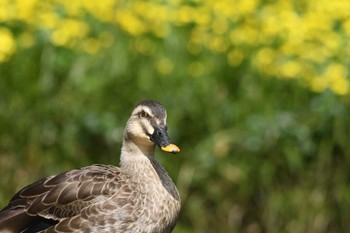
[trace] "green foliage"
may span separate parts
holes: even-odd
[[[113,26],[101,24],[96,26],[97,34],[105,30],[110,30],[115,41],[107,48],[101,47],[98,53],[86,53],[81,50],[67,46],[60,47],[49,41],[43,32],[38,32],[37,41],[32,47],[18,49],[7,61],[0,63],[0,206],[4,206],[15,192],[25,185],[45,176],[94,163],[118,164],[123,128],[134,105],[143,99],[155,99],[167,106],[169,133],[173,140],[181,149],[181,153],[172,157],[157,150],[157,155],[176,182],[182,197],[183,207],[175,233],[206,232],[335,232],[346,232],[350,227],[350,143],[350,100],[348,94],[339,96],[328,90],[318,93],[311,92],[305,84],[297,79],[273,79],[265,73],[251,68],[254,53],[245,52],[245,58],[233,67],[226,54],[204,49],[199,53],[187,52],[187,43],[190,39],[193,25],[183,23],[172,27],[166,36],[158,37],[152,34],[133,35]],[[92,25],[96,20],[87,19]]]

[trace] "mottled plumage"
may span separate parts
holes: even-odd
[[[142,101],[134,110],[127,123],[124,134],[124,138],[121,156],[121,166],[117,167],[110,165],[94,165],[66,172],[45,178],[25,187],[12,197],[8,205],[0,211],[0,232],[97,232],[164,233],[171,232],[175,225],[180,209],[180,199],[177,189],[165,170],[154,158],[155,145],[159,146],[165,151],[175,153],[179,152],[178,148],[170,142],[166,129],[166,112],[162,105],[155,101]]]

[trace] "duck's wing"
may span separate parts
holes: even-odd
[[[119,204],[110,202],[111,197],[117,195],[119,191],[125,197],[130,190],[127,183],[121,177],[121,173],[118,167],[107,165],[94,165],[85,168],[64,172],[55,176],[47,177],[27,186],[14,195],[7,206],[0,212],[0,232],[19,232],[31,228],[37,230],[45,229],[53,225],[64,226],[70,221],[70,224],[78,224],[83,221],[77,217],[74,223],[74,217],[82,214],[89,215],[98,214],[98,210],[93,208],[96,204],[109,206],[109,208],[118,208]],[[118,200],[114,197],[114,201]]]

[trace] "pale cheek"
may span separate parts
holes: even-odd
[[[153,134],[154,130],[154,129],[148,121],[144,121],[143,124],[145,128],[149,134]]]
[[[127,131],[130,136],[135,137],[145,137],[145,134],[143,129],[141,125],[137,123],[132,123],[128,125]]]
[[[154,130],[154,129],[151,125],[148,120],[144,119],[132,125],[132,129],[133,128],[130,132],[133,132],[133,135],[140,138],[145,138],[149,139],[149,135],[153,134]]]

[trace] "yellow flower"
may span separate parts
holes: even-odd
[[[230,33],[230,39],[232,44],[237,45],[241,44],[248,45],[256,45],[258,41],[260,32],[259,33],[259,29],[252,24],[244,24],[240,26],[238,26],[234,31],[233,29]]]
[[[349,80],[344,77],[337,76],[333,76],[335,77],[331,78],[331,89],[336,93],[340,95],[344,95],[349,94],[350,89]]]
[[[147,30],[147,28],[143,21],[135,14],[130,10],[123,9],[116,12],[116,21],[121,27],[123,29],[133,36],[137,36],[146,32]]]
[[[342,27],[348,37],[350,37],[350,18],[346,20],[345,20],[342,25]]]
[[[17,41],[9,29],[0,29],[0,62],[9,58],[16,50],[16,40],[20,47],[29,47],[38,41],[34,34],[39,31],[41,35],[49,35],[52,43],[57,46],[64,46],[73,49],[81,49],[90,54],[95,54],[117,42],[112,33],[105,31],[116,26],[125,31],[131,38],[127,48],[134,52],[149,56],[155,54],[157,43],[152,37],[165,38],[182,33],[180,43],[188,36],[185,47],[190,54],[198,56],[216,56],[211,53],[206,55],[205,50],[225,56],[230,66],[239,66],[245,57],[251,54],[251,66],[266,76],[273,76],[283,78],[299,78],[305,81],[311,90],[318,91],[329,89],[338,94],[343,95],[350,92],[348,73],[345,67],[349,66],[346,55],[350,50],[350,27],[349,13],[350,9],[350,0],[326,0],[297,2],[292,0],[269,1],[253,0],[224,0],[218,1],[202,0],[184,1],[180,0],[160,1],[144,1],[140,0],[130,1],[106,0],[101,1],[81,0],[49,0],[45,1],[31,0],[0,0],[0,22],[4,25],[23,25],[23,29],[19,28]],[[161,75],[173,72],[173,62],[167,58],[161,58],[153,65]],[[188,68],[189,75],[196,77],[202,75],[208,68],[206,62],[192,62]],[[178,26],[183,27],[178,34]]]
[[[60,23],[56,29],[53,33],[51,37],[53,44],[60,46],[71,46],[77,43],[77,39],[80,39],[86,37],[89,31],[89,26],[84,22],[74,19],[65,19],[60,22]]]
[[[339,34],[335,32],[329,31],[329,32],[322,35],[320,35],[321,40],[325,46],[327,48],[331,51],[329,52],[332,53],[341,49],[341,38]]]
[[[175,24],[180,25],[188,24],[194,21],[194,17],[193,16],[195,15],[196,9],[192,7],[183,5],[185,6],[182,6],[176,11],[174,15],[174,19],[173,19]]]
[[[11,31],[6,28],[0,28],[0,42],[1,40],[0,47],[0,62],[3,62],[9,59],[10,56],[15,52],[16,48],[16,44],[13,36],[11,32]]]
[[[33,19],[35,15],[37,6],[39,4],[38,1],[39,0],[17,0],[12,4],[14,4],[16,11],[15,10],[16,18],[27,22],[31,22]]]
[[[115,10],[117,6],[116,6],[118,1],[114,0],[93,1],[89,0],[82,0],[81,5],[82,8],[98,19],[105,22],[113,22],[114,17],[115,17],[116,10]],[[70,3],[73,2],[69,0],[68,2]]]
[[[14,13],[9,10],[12,8],[8,1],[6,0],[0,0],[0,22],[5,22],[11,20],[11,18],[13,14]]]
[[[253,64],[254,62],[255,66],[261,69],[267,68],[267,70],[269,66],[271,66],[274,61],[276,57],[276,51],[270,48],[266,47],[267,48],[263,48],[258,51],[253,59]]]
[[[62,5],[65,12],[69,17],[75,17],[79,16],[82,12],[82,1],[80,0],[71,1],[69,0],[57,0],[57,5]]]
[[[343,95],[349,94],[350,90],[350,83],[348,79],[347,78],[348,73],[346,67],[340,64],[336,63],[332,63],[326,68],[325,72],[321,76],[314,78],[311,79],[310,85],[313,91],[320,92],[325,90],[328,88],[335,92],[336,94]]]
[[[311,88],[311,90],[317,92],[321,92],[328,88],[328,80],[326,78],[319,76],[316,77],[312,77],[309,82],[309,84]]]
[[[217,19],[212,22],[212,25],[213,31],[215,34],[222,35],[226,33],[227,33],[228,29],[228,23],[227,19]]]
[[[327,68],[324,74],[327,78],[329,81],[329,87],[336,93],[340,95],[344,95],[348,93],[349,93],[349,80],[346,78],[348,74],[347,68],[341,64],[335,63],[331,63]]]
[[[50,29],[48,30],[55,29],[59,24],[61,19],[60,19],[56,13],[52,11],[47,11],[49,12],[42,12],[42,13],[38,15],[38,27],[42,27],[44,29]]]
[[[258,0],[236,0],[236,4],[237,4],[236,8],[239,13],[242,14],[249,14],[255,11],[258,3],[259,3]],[[227,1],[227,5],[235,5],[235,3],[231,3],[231,1]]]
[[[300,63],[297,61],[288,61],[281,65],[280,69],[280,73],[283,78],[297,78],[300,73],[301,67]]]

